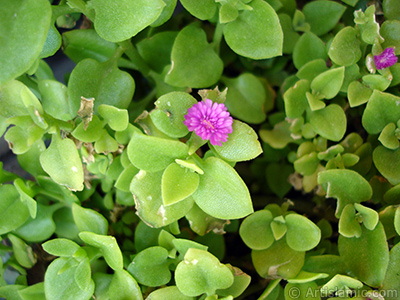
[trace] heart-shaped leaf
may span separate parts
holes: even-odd
[[[0,75],[0,82],[1,84],[14,78],[21,75],[28,70],[37,59],[43,48],[51,22],[51,6],[47,0],[18,0],[16,1],[6,1],[2,3],[0,26],[0,64],[3,70]],[[40,16],[40,18],[33,16]]]
[[[230,287],[234,281],[233,275],[227,266],[221,264],[217,258],[208,252],[200,249],[190,248],[186,253],[183,261],[178,264],[175,273],[175,278],[176,284],[180,291],[187,296],[195,297],[205,293],[209,295],[213,295],[217,289],[224,289]]]
[[[162,195],[162,199],[165,206],[167,206],[178,202],[188,197],[193,194],[196,190],[199,184],[199,175],[191,170],[183,167],[176,163],[171,163],[165,170],[162,176],[161,187]]]
[[[361,56],[360,42],[356,35],[357,35],[356,30],[352,27],[349,26],[344,28],[340,31],[336,35],[329,49],[328,55],[333,62],[338,65],[344,66],[348,66],[352,65],[356,63],[360,60]]]
[[[58,258],[49,265],[45,274],[45,292],[46,298],[52,299],[81,300],[87,300],[94,294],[94,282],[90,277],[84,279],[88,279],[85,286],[79,286],[75,279],[75,273],[79,263],[72,258]]]
[[[248,4],[252,9],[240,11],[238,18],[235,20],[226,24],[223,30],[226,42],[231,49],[240,55],[254,59],[264,59],[274,57],[282,54],[283,40],[283,33],[279,21],[279,19],[275,11],[267,2],[260,0],[254,0]],[[268,23],[264,21],[268,19]]]
[[[311,221],[305,217],[297,214],[287,214],[285,218],[287,228],[286,239],[288,246],[297,251],[307,251],[317,246],[321,238],[321,230]]]
[[[313,130],[320,135],[325,138],[332,141],[338,141],[342,139],[346,131],[347,121],[346,116],[343,110],[339,105],[335,104],[331,104],[326,107],[322,109],[316,111],[310,112],[309,117],[309,122],[311,125]]]
[[[40,162],[43,168],[57,184],[68,186],[67,187],[72,190],[83,190],[83,171],[82,162],[77,150],[75,143],[69,138],[62,139],[58,134],[54,134],[50,145],[40,156]]]
[[[73,70],[70,77],[68,87],[68,94],[70,102],[71,112],[74,117],[80,107],[82,96],[88,99],[94,98],[94,112],[97,112],[98,105],[105,104],[117,107],[117,108],[126,109],[131,101],[135,90],[135,83],[131,75],[126,72],[119,70],[116,65],[109,62],[100,63],[92,59],[86,59],[79,62],[77,66]]]
[[[389,252],[384,229],[381,223],[379,223],[374,230],[369,230],[363,227],[361,237],[347,238],[341,235],[339,236],[338,245],[340,256],[341,256],[351,272],[358,278],[366,284],[373,287],[380,287],[384,279],[389,261]]]
[[[235,170],[229,165],[221,159],[214,157],[208,157],[201,166],[205,174],[200,176],[200,181],[197,191],[193,194],[193,198],[198,206],[209,215],[221,219],[235,219],[244,217],[253,212],[252,202],[247,187]]]
[[[157,20],[163,10],[165,3],[161,0],[137,0],[133,1],[127,0],[120,0],[119,2],[99,0],[93,0],[88,3],[88,8],[94,9],[95,13],[94,25],[97,32],[101,37],[108,41],[114,42],[118,42],[129,39]]]
[[[167,261],[168,257],[168,252],[164,247],[155,246],[146,249],[138,253],[134,258],[132,262],[128,267],[128,271],[136,278],[139,283],[148,286],[155,287],[163,285],[169,282],[171,278],[171,273],[168,266],[169,261]]]
[[[221,76],[223,68],[223,62],[208,43],[205,32],[196,23],[186,27],[180,31],[174,42],[171,55],[171,68],[165,78],[165,82],[173,86],[182,87],[203,88],[215,84]]]
[[[370,134],[377,134],[382,131],[384,127],[388,124],[393,122],[396,123],[400,118],[400,97],[394,95],[389,93],[385,93],[377,90],[374,90],[368,102],[363,114],[362,119],[362,124],[366,131]]]
[[[373,155],[373,161],[375,165],[378,170],[391,184],[396,185],[400,182],[400,175],[398,171],[398,167],[400,166],[400,149],[392,150],[385,148],[387,147],[379,146],[374,149]]]
[[[240,227],[239,233],[244,243],[250,248],[256,250],[261,250],[269,248],[275,240],[270,226],[273,219],[272,213],[268,210],[260,210],[247,217],[242,223]]]
[[[131,191],[135,200],[136,209],[139,216],[145,223],[153,227],[162,227],[178,220],[187,214],[193,205],[193,199],[190,197],[176,203],[165,206],[162,199],[161,188],[162,172],[152,173],[154,172],[148,172],[141,170],[133,179],[131,183]]]
[[[352,170],[340,169],[333,169],[331,170],[326,170],[318,174],[318,183],[321,184],[327,193],[327,197],[335,197],[338,201],[337,208],[335,213],[336,217],[340,216],[345,206],[348,204],[358,203],[369,200],[372,196],[372,189],[369,183],[358,173]]]
[[[238,162],[239,161],[245,161],[253,159],[262,153],[261,143],[258,140],[258,136],[252,128],[246,124],[236,120],[234,120],[232,126],[233,131],[229,136],[228,141],[222,144],[222,146],[213,146],[213,150],[220,156],[228,161]]]
[[[188,146],[180,141],[149,136],[135,132],[127,148],[129,159],[133,165],[140,169],[153,172],[156,172],[164,169],[178,158],[182,159],[188,156]]]

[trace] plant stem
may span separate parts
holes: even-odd
[[[214,49],[219,56],[220,49],[220,46],[223,34],[223,24],[222,24],[218,22],[216,26],[213,38],[212,44]]]
[[[148,77],[150,70],[149,66],[147,64],[140,55],[137,50],[133,45],[130,40],[126,40],[118,43],[124,50],[126,48],[125,53],[131,61],[135,66],[136,67],[135,69],[139,71],[144,75],[142,76]]]
[[[267,298],[279,283],[280,283],[281,279],[277,279],[272,281],[271,281],[268,286],[261,295],[258,299],[259,300],[263,300]]]

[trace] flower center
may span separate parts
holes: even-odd
[[[206,128],[210,130],[214,130],[215,129],[213,125],[209,120],[205,119],[202,121],[203,126],[204,124]]]

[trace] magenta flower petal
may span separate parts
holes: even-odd
[[[398,59],[396,56],[393,48],[389,47],[390,48],[386,48],[381,54],[374,56],[374,61],[375,65],[378,70],[390,67],[397,63]]]
[[[222,146],[222,142],[227,142],[228,134],[232,133],[232,126],[233,120],[224,104],[220,103],[214,103],[209,98],[204,101],[198,102],[192,106],[184,117],[186,119],[182,122],[187,126],[189,131],[193,131],[204,140],[210,140],[211,144],[214,145]]]

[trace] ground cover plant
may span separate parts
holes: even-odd
[[[114,0],[0,0],[0,130],[27,176],[18,175],[0,168],[0,208],[1,262],[0,297],[11,300],[107,300],[129,300],[252,299],[269,300],[320,299],[394,300],[400,298],[400,62],[400,5],[398,0],[317,0]],[[59,52],[66,54],[77,65],[65,77],[65,83],[56,80],[46,60]],[[13,283],[6,276],[11,269],[19,275]]]

